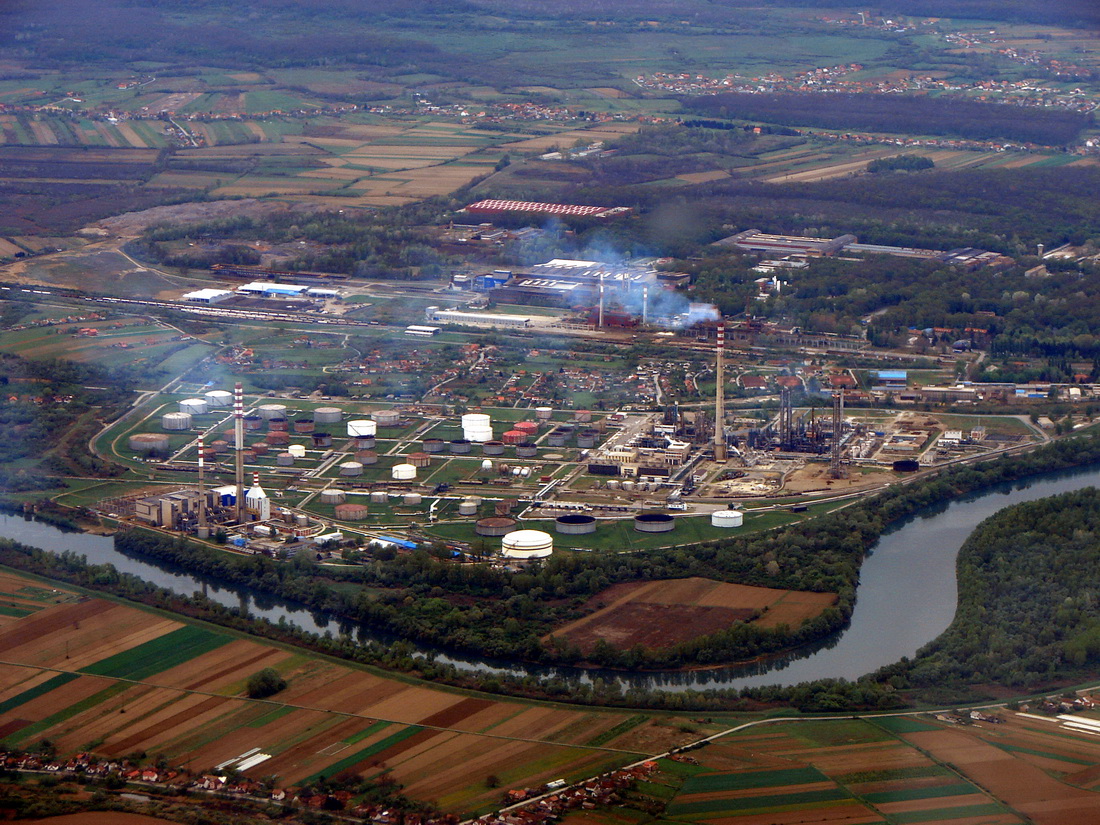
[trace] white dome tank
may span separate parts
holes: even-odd
[[[214,390],[204,393],[204,399],[209,407],[228,407],[232,405],[233,399],[232,393],[224,390]]]
[[[744,514],[740,511],[727,509],[716,511],[711,514],[711,525],[718,528],[737,528],[743,525]]]
[[[261,418],[265,420],[280,419],[285,419],[287,412],[287,406],[280,404],[265,404],[258,407],[258,412]]]
[[[506,534],[502,540],[502,557],[510,559],[520,561],[549,557],[553,551],[553,539],[551,535],[542,531],[534,530],[521,530]]]
[[[196,398],[182,400],[179,404],[181,412],[187,413],[193,415],[198,415],[205,414],[209,408],[206,399]]]
[[[405,463],[406,464],[398,464],[393,467],[391,472],[393,480],[406,481],[410,481],[416,479],[417,469],[414,465]]]

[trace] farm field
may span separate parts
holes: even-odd
[[[661,822],[721,823],[725,825],[793,825],[797,823],[848,823],[852,825],[906,825],[910,823],[966,823],[970,825],[1073,825],[1095,822],[1100,816],[1100,794],[1084,788],[1095,782],[1100,761],[1100,745],[1085,736],[1067,737],[1053,721],[1036,721],[1008,712],[1002,725],[982,721],[971,725],[947,724],[924,716],[853,720],[792,721],[750,728],[717,740],[702,749],[659,763],[660,772],[635,789],[647,810],[663,807]],[[567,816],[566,824],[617,822],[625,810]],[[646,816],[626,821],[654,821]]]
[[[592,599],[607,606],[555,631],[552,635],[568,640],[587,652],[601,639],[617,649],[628,649],[638,644],[654,648],[664,647],[724,629],[737,621],[753,621],[764,628],[785,624],[794,627],[818,615],[835,601],[835,594],[799,592],[725,583],[695,577],[691,578],[614,585]]]
[[[692,738],[668,718],[531,704],[436,689],[424,684],[389,678],[313,656],[182,622],[105,600],[81,597],[64,588],[56,589],[0,571],[0,734],[4,746],[19,748],[48,737],[63,755],[89,749],[112,758],[140,751],[203,771],[232,762],[254,747],[271,757],[243,772],[254,779],[274,775],[280,784],[293,785],[342,774],[371,778],[387,770],[415,799],[430,800],[447,811],[468,812],[490,809],[506,788],[537,785],[556,778],[577,779],[635,760],[645,753],[631,748],[659,751]],[[264,667],[275,668],[289,685],[268,701],[249,700],[244,693],[247,678]],[[492,774],[500,779],[500,789],[486,787],[484,779]]]

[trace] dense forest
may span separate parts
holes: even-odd
[[[718,95],[686,98],[681,101],[685,109],[705,116],[749,120],[843,131],[864,131],[893,134],[953,136],[974,140],[1000,140],[1055,146],[1071,144],[1092,121],[1088,115],[1047,109],[1029,109],[1025,115],[1015,106],[954,99],[903,95],[837,94],[819,95],[785,93],[773,94],[724,93]]]
[[[896,684],[918,690],[962,690],[969,685],[999,684],[1028,690],[1074,674],[1086,679],[1100,662],[1100,621],[1097,617],[1096,562],[1100,539],[1100,490],[1086,489],[1004,509],[980,525],[962,547],[958,559],[959,601],[956,617],[946,632],[919,652],[912,661],[890,669]]]

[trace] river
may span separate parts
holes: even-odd
[[[551,667],[487,660],[417,645],[419,655],[432,656],[459,669],[586,682],[597,677],[620,683],[623,688],[638,687],[665,691],[791,684],[826,678],[853,679],[909,656],[942,633],[953,620],[957,598],[955,559],[962,544],[979,523],[1004,507],[1100,484],[1100,467],[1093,466],[1034,477],[1014,484],[1000,485],[922,512],[902,522],[882,536],[864,562],[850,625],[831,639],[800,651],[750,666],[728,667],[701,671],[628,674],[610,671]],[[0,536],[55,552],[70,550],[87,557],[91,563],[109,563],[121,570],[186,596],[200,591],[216,602],[277,622],[283,621],[314,633],[348,633],[363,641],[391,644],[395,637],[368,627],[349,627],[346,622],[258,592],[227,585],[162,564],[118,552],[111,537],[64,532],[50,525],[16,516],[0,515]]]

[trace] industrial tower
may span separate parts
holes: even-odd
[[[714,460],[720,462],[725,462],[728,457],[725,433],[724,393],[724,346],[725,328],[724,321],[720,320],[717,329],[716,360],[716,376],[717,380],[716,389],[714,447]]]

